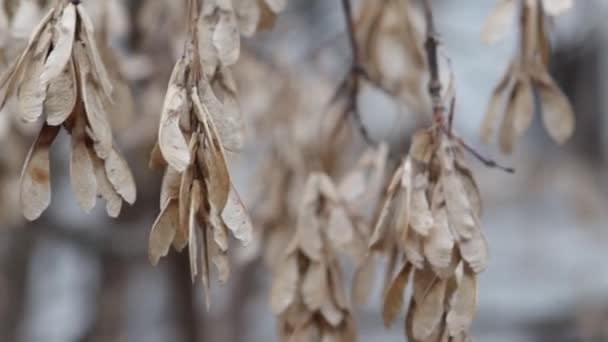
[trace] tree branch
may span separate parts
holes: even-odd
[[[432,106],[433,118],[440,131],[451,139],[455,140],[467,151],[487,167],[492,168],[496,168],[509,173],[516,171],[512,168],[503,166],[491,159],[485,157],[468,144],[462,139],[453,135],[452,128],[455,106],[455,98],[450,99],[450,112],[446,122],[445,114],[446,110],[441,94],[442,87],[439,75],[438,48],[439,44],[435,27],[435,23],[430,0],[424,0],[422,1],[426,26],[426,36],[425,47],[430,78],[428,85],[428,91],[431,98]]]
[[[344,117],[352,116],[363,139],[370,145],[378,145],[370,136],[361,118],[358,106],[358,98],[360,87],[360,78],[369,79],[361,64],[358,44],[357,43],[352,11],[351,0],[342,0],[342,7],[346,23],[352,56],[352,60],[349,72],[339,86],[334,95],[332,102],[336,100],[343,91],[346,91],[347,100]],[[340,123],[336,128],[336,130],[340,127]]]

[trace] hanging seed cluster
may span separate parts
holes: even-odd
[[[391,0],[387,1],[365,0],[361,5],[357,22],[357,36],[360,43],[359,48],[364,65],[371,78],[380,81],[384,88],[388,90],[397,97],[402,97],[414,110],[422,112],[425,104],[420,101],[423,96],[423,81],[425,74],[425,60],[423,48],[423,35],[418,25],[423,21],[419,12],[410,0]]]
[[[92,22],[82,5],[64,1],[51,10],[34,30],[24,51],[10,67],[0,81],[0,103],[3,107],[9,97],[16,96],[19,107],[19,118],[26,122],[35,122],[43,116],[44,122],[39,134],[31,149],[24,166],[21,182],[21,200],[24,216],[31,221],[38,218],[50,204],[51,198],[50,171],[50,147],[62,127],[71,135],[72,149],[70,164],[71,183],[79,204],[87,213],[94,207],[98,194],[107,201],[106,209],[109,215],[115,217],[119,214],[123,200],[131,204],[135,201],[136,193],[134,182],[128,166],[113,144],[112,131],[106,115],[107,104],[112,103],[112,85],[96,44]]]
[[[547,25],[547,14],[559,14],[571,7],[572,1],[556,1],[522,0],[521,7],[520,34],[520,45],[518,54],[511,63],[506,72],[494,89],[481,130],[482,141],[490,142],[495,126],[502,115],[502,121],[500,125],[499,140],[500,147],[503,152],[508,153],[512,151],[516,140],[531,126],[536,111],[535,100],[535,92],[540,99],[543,124],[551,137],[557,144],[563,144],[571,137],[575,126],[575,119],[572,107],[568,99],[550,75],[549,70],[550,44]],[[515,1],[502,1],[496,11],[491,17],[492,23],[500,23],[502,19],[497,18],[512,13],[509,8],[515,6]],[[486,30],[486,36],[493,37],[494,28],[490,25]]]
[[[162,111],[157,146],[152,153],[151,166],[165,168],[161,197],[161,212],[150,232],[149,253],[151,262],[155,264],[168,253],[171,246],[179,251],[188,246],[193,282],[200,274],[209,306],[209,287],[210,259],[217,268],[219,281],[226,282],[230,272],[228,252],[230,231],[235,238],[246,244],[251,238],[252,228],[247,211],[231,182],[226,159],[226,150],[237,151],[242,145],[242,122],[236,98],[236,87],[228,66],[234,62],[233,57],[238,55],[238,33],[233,26],[227,27],[232,21],[223,16],[234,17],[229,1],[205,1],[199,16],[198,1],[191,1],[192,14],[188,39],[184,53],[173,69]],[[208,35],[206,26],[210,11],[219,17],[211,24],[213,35]],[[206,59],[213,55],[219,64],[205,64]]]
[[[407,316],[407,333],[411,341],[460,341],[466,337],[475,312],[477,292],[477,274],[484,270],[487,260],[487,247],[479,222],[480,210],[480,197],[471,172],[464,162],[462,152],[446,135],[433,130],[425,130],[414,135],[409,154],[395,173],[388,187],[383,206],[370,243],[372,250],[388,250],[391,259],[384,301],[383,315],[386,326],[390,325],[398,315],[403,304],[403,293],[410,279],[413,284],[413,293]],[[399,266],[397,275],[393,277],[394,269]]]
[[[326,175],[314,172],[308,179],[303,192],[293,238],[285,250],[280,263],[275,271],[271,293],[271,306],[273,313],[279,316],[280,334],[282,341],[307,340],[317,335],[322,341],[355,341],[355,334],[350,302],[345,290],[338,258],[336,251],[339,245],[352,242],[353,236],[356,232],[343,206],[337,189]]]

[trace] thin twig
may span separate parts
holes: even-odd
[[[356,39],[354,23],[352,16],[352,6],[350,0],[342,0],[342,5],[346,23],[348,36],[349,38],[353,61],[352,62],[353,66],[358,66],[360,61],[359,60],[359,52],[358,45]]]
[[[370,145],[376,146],[377,144],[371,137],[362,121],[358,106],[358,99],[360,88],[360,78],[369,79],[363,75],[367,75],[360,62],[359,48],[357,43],[355,29],[352,14],[352,6],[350,0],[342,0],[342,6],[345,18],[352,56],[352,61],[348,73],[339,86],[332,98],[332,102],[336,100],[343,91],[346,92],[346,99],[347,103],[345,108],[344,117],[352,116],[363,139]],[[340,127],[340,123],[336,128],[336,130]]]
[[[425,47],[430,77],[428,85],[428,90],[431,98],[433,109],[433,118],[438,123],[443,123],[444,119],[443,114],[445,110],[441,96],[441,83],[439,77],[439,72],[437,48],[439,43],[436,37],[436,34],[434,20],[430,0],[422,0],[426,24],[426,36]]]
[[[453,135],[452,130],[452,126],[454,118],[455,102],[455,95],[450,100],[450,110],[446,123],[444,102],[441,96],[442,85],[439,76],[438,49],[439,42],[437,38],[433,14],[430,2],[430,0],[424,0],[422,1],[426,24],[426,36],[425,47],[430,77],[428,85],[428,89],[432,104],[433,119],[440,130],[451,139],[455,140],[467,151],[487,167],[492,168],[496,168],[512,174],[515,170],[510,167],[506,167],[499,164],[495,161],[485,157],[468,144],[462,139]]]

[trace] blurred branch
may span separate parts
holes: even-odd
[[[488,168],[495,168],[510,173],[516,172],[513,167],[506,167],[489,158],[485,157],[462,139],[453,135],[452,130],[452,123],[454,118],[455,104],[455,97],[450,100],[450,111],[447,123],[445,115],[446,109],[441,94],[442,86],[439,74],[438,49],[439,43],[437,36],[432,8],[429,0],[422,1],[426,26],[426,34],[425,47],[429,72],[428,91],[431,99],[433,118],[436,126],[445,134],[450,138],[455,140],[468,152]]]

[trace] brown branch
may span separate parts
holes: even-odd
[[[363,75],[367,75],[361,64],[358,43],[357,45],[356,35],[352,13],[352,6],[350,0],[342,0],[342,8],[344,13],[350,45],[352,56],[352,60],[350,68],[347,74],[332,97],[332,103],[337,100],[344,91],[346,94],[346,105],[344,113],[344,118],[352,116],[363,139],[370,145],[378,145],[371,137],[362,121],[358,106],[358,99],[360,88],[360,84],[361,78],[369,79]],[[336,131],[340,128],[340,124],[336,127]]]
[[[516,171],[512,168],[503,166],[491,159],[485,157],[468,144],[462,139],[453,135],[452,130],[452,126],[454,118],[455,102],[455,97],[450,98],[450,111],[446,123],[445,113],[446,109],[441,94],[442,87],[439,75],[438,48],[439,44],[435,27],[435,24],[430,0],[424,0],[422,1],[426,25],[426,36],[425,47],[430,78],[428,85],[428,89],[432,104],[433,119],[440,131],[450,138],[455,140],[467,151],[487,167],[492,168],[496,168],[509,173]]]
[[[432,9],[431,7],[430,0],[422,0],[426,24],[426,36],[425,47],[430,77],[428,85],[428,90],[431,97],[433,114],[434,119],[438,124],[443,124],[444,118],[444,113],[445,109],[441,97],[441,83],[439,77],[438,52],[437,52],[439,43],[436,37],[436,33]]]

